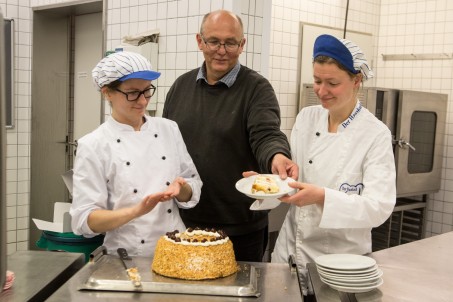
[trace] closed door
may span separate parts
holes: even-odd
[[[67,200],[67,193],[60,175],[66,171],[66,147],[65,143],[68,132],[68,109],[70,93],[69,85],[70,59],[69,44],[70,22],[66,16],[42,13],[35,13],[33,17],[33,39],[32,114],[31,159],[30,218],[35,218],[47,221],[53,221],[53,203]],[[36,249],[36,242],[42,234],[30,220],[30,232],[29,245],[30,249]]]
[[[30,205],[30,217],[48,221],[53,221],[53,210],[55,202],[71,202],[70,196],[61,176],[65,172],[72,168],[73,148],[69,143],[74,141],[76,128],[79,137],[100,124],[101,106],[100,95],[90,82],[91,77],[90,73],[93,66],[102,56],[102,37],[101,14],[91,14],[75,15],[66,10],[34,11],[33,20],[32,110]],[[36,244],[42,233],[30,218],[29,247],[31,249],[37,249]]]
[[[101,13],[94,13],[92,14],[81,15],[75,17],[74,60],[74,132],[73,139],[76,140],[88,133],[100,125],[101,119],[101,94],[95,88],[92,82],[91,70],[102,57],[102,18]]]
[[[446,94],[401,90],[399,93],[399,102],[396,140],[398,145],[395,148],[395,158],[397,165],[397,197],[412,196],[433,193],[437,192],[441,186],[442,165],[448,96]]]

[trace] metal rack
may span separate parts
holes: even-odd
[[[422,239],[424,238],[425,216],[428,195],[422,195],[420,199],[415,199],[407,197],[402,197],[398,198],[392,214],[383,224],[376,228],[372,229],[372,250],[373,252],[392,247],[411,242]],[[270,262],[271,256],[279,231],[274,230],[270,232],[269,231],[268,244],[263,260],[265,262]]]
[[[391,60],[438,60],[451,59],[453,58],[453,54],[451,53],[420,53],[416,54],[410,53],[412,54],[382,54],[382,57],[384,61]]]
[[[372,230],[372,250],[376,251],[414,241],[418,240],[423,238],[424,230],[424,221],[427,195],[423,195],[423,200],[421,201],[408,198],[398,198],[393,212],[387,221],[380,226]]]

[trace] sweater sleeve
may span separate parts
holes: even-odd
[[[280,130],[281,123],[279,103],[271,84],[263,77],[257,75],[257,83],[254,87],[247,112],[247,130],[249,134],[249,139],[250,145],[262,171],[269,173],[271,172],[271,162],[274,155],[280,153],[291,159],[290,147],[287,136]]]

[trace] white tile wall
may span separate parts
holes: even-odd
[[[195,37],[203,15],[210,11],[221,8],[229,9],[241,14],[244,23],[247,42],[244,53],[240,57],[241,63],[267,75],[276,91],[281,106],[282,130],[289,135],[296,116],[299,90],[300,22],[343,28],[345,21],[346,0],[213,0],[107,0],[107,49],[112,49],[121,42],[123,36],[142,32],[156,28],[160,29],[158,68],[163,74],[158,81],[158,116],[162,110],[166,92],[177,77],[187,71],[201,65],[203,57],[197,48]],[[453,0],[364,0],[349,2],[347,29],[370,33],[375,37],[377,47],[374,60],[378,86],[441,92],[452,94],[453,60],[419,61],[383,61],[380,54],[413,53],[453,53]],[[14,19],[16,26],[15,38],[16,42],[15,78],[16,84],[16,128],[7,131],[7,224],[8,254],[28,247],[29,210],[29,176],[31,97],[31,56],[32,18],[31,7],[65,4],[75,0],[0,0],[0,7],[5,17]],[[429,196],[429,210],[427,214],[427,236],[453,230],[453,109],[451,97],[449,97],[448,121],[442,185],[441,191]],[[271,18],[265,19],[267,9],[271,10]],[[270,45],[262,46],[262,41],[270,41]],[[263,28],[271,28],[270,32],[263,32]],[[263,66],[268,66],[268,70],[261,70]],[[110,107],[105,105],[107,115]]]
[[[157,115],[161,114],[166,93],[171,85],[178,76],[189,70],[200,66],[203,61],[203,57],[196,44],[195,35],[198,31],[204,14],[213,10],[224,8],[240,12],[243,19],[247,42],[244,53],[239,57],[242,63],[259,71],[261,66],[261,30],[263,22],[262,10],[263,12],[262,1],[256,0],[252,1],[224,0],[212,1],[206,0],[184,1],[156,1],[140,2],[140,10],[131,3],[120,6],[116,0],[108,0],[107,38],[107,49],[112,49],[121,42],[121,38],[126,35],[136,34],[138,29],[137,24],[143,24],[144,20],[139,13],[131,13],[138,11],[147,11],[146,17],[147,25],[142,31],[158,28],[160,30],[159,43],[158,69],[163,73],[157,82],[158,86],[157,96],[158,104]]]
[[[7,129],[7,153],[6,166],[7,182],[6,186],[7,224],[7,250],[8,254],[28,248],[29,192],[29,162],[31,111],[30,97],[31,83],[31,12],[29,0],[4,0],[0,2],[0,7],[5,18],[14,19],[14,53],[15,57],[14,62],[14,90],[15,96],[14,121],[15,127],[12,129]]]
[[[446,0],[427,1],[423,0],[370,0],[368,1],[350,1],[347,26],[351,30],[371,33],[376,39],[375,63],[376,86],[394,88],[446,93],[449,94],[450,109],[452,101],[453,60],[393,61],[383,62],[381,54],[440,53],[453,54],[453,2]],[[283,119],[282,126],[289,133],[294,121],[298,94],[297,77],[293,79],[284,76],[297,71],[297,64],[286,64],[285,60],[297,58],[299,45],[295,44],[296,53],[285,53],[285,42],[288,36],[284,33],[296,32],[295,37],[299,36],[299,28],[296,24],[303,22],[340,28],[344,27],[345,1],[315,1],[308,0],[304,1],[273,1],[272,13],[271,62],[270,78],[279,96]],[[453,164],[444,166],[442,188],[440,192],[429,196],[427,217],[426,236],[453,230],[452,218],[453,214]],[[453,162],[453,139],[449,137],[453,134],[453,110],[449,109],[447,118],[449,122],[447,126],[445,163]]]
[[[428,54],[443,53],[453,55],[453,2],[448,0],[400,0],[396,1],[388,0],[381,0],[380,31],[376,62],[377,85],[385,87],[444,93],[449,95],[449,108],[447,114],[447,124],[445,137],[446,147],[444,153],[444,165],[440,192],[429,195],[426,231],[426,236],[438,234],[453,230],[453,131],[452,99],[453,85],[453,59],[441,60],[421,60],[383,61],[381,54]]]
[[[300,23],[313,23],[318,25],[339,28],[343,28],[345,22],[346,2],[339,0],[329,0],[319,1],[315,0],[289,1],[272,1],[272,20],[270,64],[269,77],[275,89],[279,99],[282,111],[282,128],[289,137],[298,109],[299,86],[300,44]],[[370,33],[376,36],[378,32],[379,0],[368,0],[366,1],[350,1],[347,25],[348,30],[351,30]]]

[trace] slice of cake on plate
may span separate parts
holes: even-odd
[[[275,178],[271,176],[261,175],[257,175],[252,186],[251,190],[252,194],[259,193],[261,192],[267,194],[274,194],[279,192],[279,190],[280,190]]]

